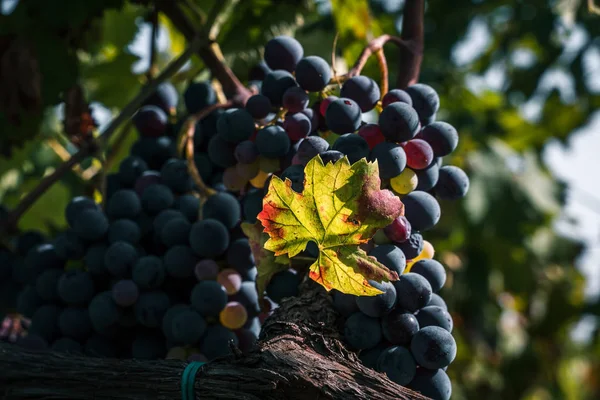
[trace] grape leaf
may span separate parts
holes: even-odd
[[[263,246],[277,256],[285,254],[292,258],[305,249],[309,241],[314,241],[319,247],[319,256],[311,266],[309,276],[328,290],[335,289],[345,293],[357,295],[376,295],[382,293],[368,284],[367,280],[386,281],[398,279],[398,275],[365,253],[358,245],[367,242],[377,230],[389,224],[398,216],[403,214],[403,205],[398,197],[388,190],[381,190],[377,163],[370,163],[363,159],[351,165],[346,157],[334,163],[324,164],[318,155],[305,166],[305,178],[304,191],[300,194],[291,189],[291,180],[282,181],[279,177],[272,177],[268,192],[263,201],[263,210],[257,215],[270,239]]]
[[[245,222],[241,224],[242,231],[248,238],[252,253],[254,257],[258,272],[256,280],[257,291],[260,298],[262,298],[268,284],[272,277],[277,273],[288,269],[290,265],[290,261],[287,255],[276,256],[273,252],[264,248],[264,244],[269,239],[268,235],[262,232],[262,226],[259,221],[254,224]]]

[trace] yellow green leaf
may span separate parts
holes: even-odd
[[[275,273],[289,269],[290,261],[287,255],[277,256],[271,251],[264,248],[264,244],[268,239],[268,235],[262,232],[262,227],[259,221],[254,224],[244,222],[241,225],[242,230],[248,238],[255,261],[257,267],[258,273],[256,280],[257,291],[260,298],[262,298],[267,285]]]
[[[373,295],[381,293],[369,285],[366,280],[386,281],[399,279],[397,274],[361,251],[357,245],[367,242],[377,230],[388,225],[395,218],[403,213],[403,206],[399,198],[389,191],[380,189],[378,165],[362,159],[351,165],[346,157],[336,162],[324,165],[320,157],[315,157],[306,165],[304,191],[300,194],[294,191],[289,180],[284,181],[274,176],[271,181],[268,192],[263,201],[263,210],[257,215],[270,239],[264,244],[265,249],[272,251],[278,256],[286,254],[292,258],[305,249],[309,241],[314,241],[319,247],[319,257],[311,267],[310,277],[328,290],[335,289],[345,293],[360,295]]]

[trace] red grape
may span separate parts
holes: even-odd
[[[357,132],[359,136],[363,137],[366,141],[368,145],[370,150],[371,150],[378,144],[386,140],[382,134],[378,124],[368,124],[361,127]]]
[[[425,141],[421,139],[414,139],[407,142],[403,145],[406,154],[407,160],[407,166],[415,170],[419,170],[427,168],[430,165],[434,158],[434,154],[432,149],[430,145]]]
[[[389,225],[384,228],[384,232],[387,237],[394,242],[400,243],[408,240],[411,234],[412,229],[410,223],[407,218],[403,216],[399,216]]]

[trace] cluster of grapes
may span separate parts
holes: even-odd
[[[249,244],[240,227],[240,222],[255,223],[272,174],[291,180],[293,190],[303,191],[305,165],[317,155],[326,163],[347,157],[351,163],[363,158],[378,162],[382,185],[401,197],[406,213],[378,232],[366,247],[370,254],[401,277],[393,283],[370,282],[384,293],[374,297],[357,297],[335,292],[332,301],[345,320],[344,337],[366,365],[386,373],[391,379],[436,399],[449,399],[451,386],[445,370],[456,355],[456,345],[451,333],[452,319],[438,294],[446,279],[444,267],[433,259],[434,249],[421,234],[438,223],[441,212],[437,199],[458,199],[465,195],[470,184],[466,175],[459,167],[442,165],[442,159],[458,146],[458,134],[450,124],[435,121],[440,99],[432,87],[422,84],[389,91],[382,99],[379,87],[371,78],[359,75],[345,79],[339,90],[330,83],[333,77],[329,63],[317,56],[304,56],[303,48],[295,39],[283,36],[268,41],[262,62],[250,71],[249,86],[259,93],[250,97],[243,108],[217,109],[196,124],[194,136],[194,163],[202,180],[217,192],[202,203],[193,193],[197,188],[175,143],[185,119],[174,120],[179,95],[173,86],[164,82],[132,119],[141,136],[117,172],[107,177],[105,209],[86,197],[73,198],[65,212],[70,227],[51,242],[31,232],[18,238],[17,253],[0,253],[10,259],[8,273],[0,262],[0,278],[10,277],[24,286],[17,300],[17,311],[31,319],[30,334],[43,347],[103,356],[150,358],[210,359],[228,353],[230,340],[247,350],[256,341],[264,317],[254,283],[257,273]],[[275,274],[266,290],[270,308],[284,298],[296,295],[302,277],[292,269]],[[192,115],[218,101],[212,86],[206,82],[191,83],[182,95],[187,113]],[[363,113],[378,110],[378,123],[363,123]],[[316,256],[316,246],[307,246],[306,254]]]
[[[172,85],[164,83],[132,119],[141,137],[132,147],[131,154],[121,162],[118,172],[108,176],[104,209],[88,197],[74,197],[64,211],[69,228],[52,239],[33,231],[25,232],[16,238],[13,251],[0,250],[0,277],[4,287],[12,286],[20,289],[15,304],[16,311],[28,319],[28,333],[17,342],[31,348],[83,353],[93,356],[151,359],[162,358],[209,360],[229,353],[232,340],[243,352],[250,349],[260,333],[261,322],[264,317],[255,286],[257,271],[248,240],[241,230],[242,208],[237,195],[226,192],[219,177],[212,179],[217,192],[203,202],[194,194],[194,183],[189,173],[186,161],[178,158],[175,143],[177,123],[171,123],[169,116],[177,104],[178,94]],[[190,112],[211,102],[212,89],[206,82],[190,85],[184,96]],[[211,115],[200,128],[208,132],[210,123],[226,117]],[[197,143],[198,157],[202,161],[202,144]],[[213,162],[204,164],[212,168]]]
[[[458,132],[450,124],[435,120],[440,100],[434,89],[424,84],[415,84],[403,90],[393,89],[382,97],[378,84],[366,76],[355,76],[345,80],[336,97],[330,87],[331,69],[323,59],[314,56],[304,57],[301,45],[292,38],[280,37],[270,41],[265,48],[265,63],[272,71],[266,73],[261,93],[249,99],[246,109],[254,118],[263,118],[276,106],[287,111],[285,118],[274,126],[260,129],[252,146],[259,155],[285,156],[288,148],[297,146],[290,165],[280,176],[290,178],[294,190],[301,192],[303,185],[303,168],[312,157],[319,155],[325,163],[334,162],[345,156],[353,163],[362,158],[378,162],[382,187],[389,188],[401,197],[406,212],[377,233],[367,247],[368,253],[401,277],[393,283],[369,282],[384,293],[373,297],[358,297],[334,291],[333,297],[334,305],[344,318],[344,338],[351,347],[360,351],[359,356],[365,365],[385,373],[396,383],[410,387],[434,399],[449,399],[451,392],[451,383],[445,371],[456,355],[456,344],[451,334],[453,322],[444,301],[437,293],[444,285],[446,278],[445,266],[433,259],[434,247],[422,237],[422,233],[434,227],[440,219],[441,209],[437,199],[452,200],[465,196],[469,186],[468,176],[457,166],[442,166],[442,157],[449,155],[458,145]],[[363,123],[363,114],[377,109],[379,113],[378,123]],[[310,92],[317,92],[321,95],[309,109]]]

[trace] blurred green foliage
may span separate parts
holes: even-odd
[[[443,163],[459,165],[468,171],[472,187],[465,201],[442,204],[443,217],[438,227],[426,237],[436,247],[436,257],[448,267],[448,282],[442,293],[454,317],[459,356],[448,372],[454,383],[454,399],[600,399],[600,336],[597,331],[591,344],[575,343],[569,333],[584,314],[600,314],[600,304],[586,304],[583,294],[585,282],[573,264],[582,247],[557,235],[551,226],[562,206],[563,186],[550,176],[540,160],[541,149],[550,137],[565,140],[574,129],[585,124],[600,103],[600,93],[590,91],[583,55],[600,41],[600,17],[589,14],[583,2],[574,1],[522,0],[429,0],[425,17],[425,53],[420,80],[439,90],[442,107],[437,117],[456,126],[461,138],[458,150]],[[55,106],[61,102],[63,92],[75,82],[82,84],[89,100],[105,106],[114,114],[135,95],[146,78],[131,68],[140,58],[129,50],[150,10],[144,1],[70,1],[59,7],[50,7],[51,1],[21,1],[12,14],[0,17],[0,51],[9,39],[24,36],[33,44],[42,79],[42,102],[19,127],[9,124],[7,114],[0,111],[0,141],[3,153],[13,150],[10,158],[0,159],[0,203],[9,208],[17,205],[19,198],[61,161],[48,143],[59,143],[71,154],[75,149],[64,136]],[[339,34],[336,52],[338,74],[354,62],[367,41],[383,33],[400,33],[403,0],[302,1],[246,0],[238,3],[222,26],[217,39],[228,63],[244,82],[249,68],[260,59],[264,42],[276,34],[293,34],[303,43],[306,52],[331,60],[334,37]],[[47,192],[20,222],[19,228],[52,232],[64,227],[63,210],[69,196],[92,193],[98,179],[86,180],[76,170]],[[160,25],[170,39],[170,47],[157,55],[159,69],[185,48],[185,40],[168,19],[160,14]],[[551,71],[562,71],[573,83],[573,93],[567,96],[555,90],[544,91],[542,83]],[[190,79],[204,79],[208,76],[199,58],[193,58],[190,66],[172,79],[182,89]],[[198,19],[206,18],[216,0],[189,0]],[[386,47],[392,88],[399,61],[397,51],[390,43]],[[524,119],[521,108],[533,98],[540,109],[538,118]],[[131,132],[115,155],[117,161],[125,156],[135,136]],[[372,59],[362,73],[379,80],[379,69]],[[486,86],[484,76],[493,72],[501,77],[497,85]],[[580,46],[568,45],[576,30],[585,33]],[[481,47],[463,47],[468,41],[484,43]],[[463,58],[455,57],[462,45]]]

